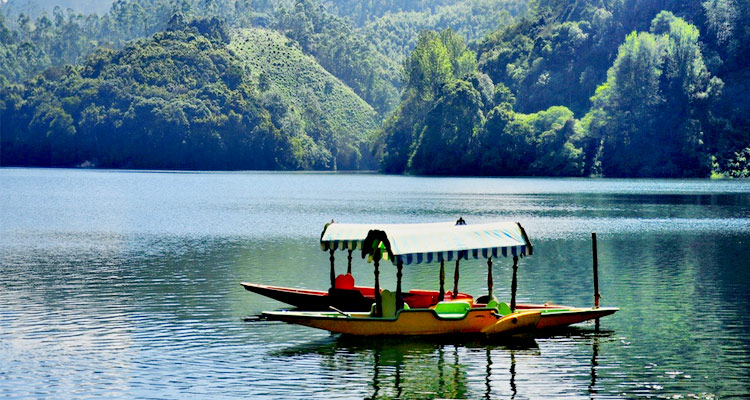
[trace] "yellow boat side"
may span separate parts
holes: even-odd
[[[459,317],[449,316],[442,316],[430,309],[418,309],[402,310],[397,313],[395,318],[381,318],[371,317],[366,313],[351,313],[347,315],[325,312],[294,312],[290,311],[272,312],[264,312],[263,315],[270,319],[327,330],[332,332],[359,336],[412,335],[471,334],[483,333],[488,334],[513,334],[535,328],[541,317],[541,313],[537,311],[525,311],[512,314],[504,317],[497,314],[496,309],[487,308],[469,310],[466,314]]]

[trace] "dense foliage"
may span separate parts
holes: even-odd
[[[2,158],[5,165],[47,165],[70,166],[83,164],[117,168],[238,169],[367,168],[370,157],[360,151],[367,132],[376,128],[373,110],[310,59],[299,56],[294,59],[299,68],[290,74],[298,86],[323,84],[337,97],[354,99],[347,103],[340,99],[334,110],[326,109],[327,102],[310,93],[304,108],[275,93],[284,90],[285,83],[281,77],[263,90],[246,72],[246,60],[258,58],[250,52],[274,52],[279,46],[272,34],[265,42],[257,32],[253,49],[244,49],[236,40],[246,40],[248,33],[240,33],[232,38],[225,25],[215,19],[187,21],[177,14],[165,31],[127,46],[121,51],[101,50],[91,55],[83,65],[49,69],[25,85],[2,83],[0,99]],[[349,125],[341,123],[340,114],[362,116]]]
[[[29,78],[47,67],[80,62],[97,47],[118,49],[130,40],[149,36],[165,28],[172,15],[178,12],[191,17],[220,17],[232,28],[260,26],[279,30],[300,44],[304,51],[316,58],[321,65],[348,85],[360,96],[382,114],[392,111],[397,101],[400,83],[397,63],[377,50],[374,45],[347,22],[324,9],[319,3],[309,0],[286,0],[278,2],[267,0],[116,0],[109,11],[100,17],[94,14],[78,13],[56,6],[51,13],[41,12],[34,18],[20,11],[30,7],[19,8],[12,3],[4,5],[3,12],[15,18],[12,22],[16,32],[16,39],[30,47],[25,54],[29,54],[30,62],[3,63],[3,68],[10,71],[5,75],[15,80]]]
[[[514,17],[526,14],[528,0],[465,0],[456,2],[431,2],[431,8],[419,9],[409,2],[412,7],[396,12],[390,12],[379,18],[367,22],[362,28],[362,34],[369,38],[376,44],[379,51],[400,62],[415,46],[420,31],[427,30],[439,31],[450,28],[470,41],[480,39],[488,33],[511,23]]]
[[[750,20],[750,5],[732,0],[643,2],[635,0],[585,1],[536,0],[529,15],[516,23],[491,34],[476,46],[478,67],[471,80],[454,69],[436,84],[430,71],[445,70],[439,44],[424,33],[407,62],[407,74],[423,78],[407,80],[400,107],[383,126],[383,171],[398,173],[521,175],[581,175],[675,177],[708,176],[710,172],[742,177],[750,147],[750,100],[741,95],[750,82],[750,31],[744,28]],[[425,143],[433,152],[432,159],[441,159],[437,152],[459,151],[441,162],[421,166]],[[421,75],[408,72],[416,57],[429,60]],[[479,93],[494,86],[494,98],[476,95],[460,81],[472,82],[473,90]],[[432,87],[433,98],[412,96],[426,86]],[[418,56],[426,51],[437,56],[425,57]],[[460,118],[460,123],[448,123],[450,119]]]
[[[438,34],[427,31],[420,35],[417,46],[407,61],[407,83],[401,107],[384,125],[384,140],[383,169],[387,172],[408,172],[421,174],[556,175],[580,175],[582,171],[582,150],[576,145],[580,138],[572,112],[565,107],[555,107],[532,114],[520,114],[512,110],[515,100],[513,94],[502,84],[495,86],[488,76],[478,71],[475,52],[467,49],[462,39],[449,29]]]
[[[314,56],[321,65],[348,85],[360,96],[383,115],[395,107],[398,99],[398,89],[400,85],[398,69],[398,64],[378,51],[375,46],[354,30],[348,22],[328,12],[316,2],[309,0],[297,0],[291,8],[281,7],[276,14],[277,20],[275,27],[288,36],[298,42],[304,51]]]
[[[300,169],[369,168],[378,159],[383,172],[424,174],[657,176],[664,177],[747,176],[750,156],[750,35],[750,2],[737,0],[438,0],[434,1],[252,0],[115,0],[103,15],[94,14],[90,4],[74,11],[53,6],[47,1],[8,0],[0,5],[0,100],[3,165],[75,165],[88,160],[97,165],[163,168],[271,168]]]

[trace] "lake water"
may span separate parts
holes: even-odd
[[[748,398],[750,390],[750,181],[432,178],[352,174],[223,173],[174,173],[78,170],[0,169],[0,398],[394,398]],[[602,319],[599,333],[589,324],[533,339],[480,341],[349,339],[312,329],[255,319],[261,311],[286,308],[283,304],[243,290],[240,281],[325,289],[329,281],[327,256],[317,244],[325,222],[416,222],[451,221],[461,217],[471,223],[501,220],[521,221],[535,246],[534,255],[520,261],[518,291],[519,301],[592,305],[591,231],[598,235],[602,305],[622,308],[617,314]],[[462,263],[460,290],[477,295],[486,291],[485,263]],[[404,288],[437,288],[439,275],[434,265],[406,266]],[[507,258],[494,263],[495,295],[508,302],[511,271]],[[357,257],[353,269],[358,284],[372,285],[372,267]],[[380,273],[383,287],[395,288],[395,267],[386,264]],[[337,268],[345,269],[343,252]]]

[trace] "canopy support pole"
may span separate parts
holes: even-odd
[[[440,264],[440,288],[439,292],[438,299],[439,302],[444,301],[445,295],[445,263],[443,259],[441,259]]]
[[[396,310],[400,310],[403,309],[403,303],[404,303],[402,295],[402,288],[401,284],[402,280],[402,274],[403,262],[399,256],[397,263],[397,277],[396,300]]]
[[[459,271],[460,256],[459,256],[456,261],[454,273],[454,286],[452,295],[452,299],[456,299],[458,292]]]
[[[330,261],[330,276],[331,288],[335,288],[335,266],[334,268],[335,260],[334,251],[335,251],[332,247],[329,251],[330,255],[329,259]]]
[[[513,270],[511,288],[511,303],[510,307],[512,312],[516,312],[516,302],[517,280],[518,260],[518,256],[513,256]]]
[[[488,302],[492,299],[493,291],[493,280],[492,267],[493,263],[492,261],[492,257],[490,256],[487,261],[488,267]]]
[[[378,250],[373,254],[374,266],[374,286],[375,306],[376,304],[375,313],[375,317],[382,317],[382,300],[380,292],[379,275],[379,267],[380,255]]]
[[[347,274],[350,274],[351,276],[352,266],[352,255],[353,249],[349,249],[348,252],[348,259]]]

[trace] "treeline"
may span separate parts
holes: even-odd
[[[393,173],[576,176],[585,175],[663,177],[703,177],[713,173],[737,176],[747,175],[750,140],[750,102],[738,93],[748,85],[750,37],[744,27],[750,20],[750,5],[731,0],[663,2],[647,6],[631,0],[605,2],[536,0],[529,15],[515,24],[495,32],[474,47],[477,57],[450,31],[421,33],[418,44],[406,62],[406,83],[399,108],[384,124],[382,169]]]
[[[372,114],[371,131],[376,128],[373,110],[363,102],[360,110],[342,105],[340,110],[324,110],[319,107],[293,107],[289,102],[260,85],[247,71],[244,54],[231,48],[232,35],[224,23],[215,18],[190,20],[177,13],[164,30],[150,38],[131,43],[119,51],[100,49],[81,65],[50,68],[26,83],[14,84],[0,76],[0,135],[3,165],[68,166],[78,165],[117,168],[194,169],[354,169],[372,168],[365,122],[360,127],[365,133],[344,131],[328,116],[342,113],[347,115]],[[347,91],[336,86],[338,81],[330,76],[330,90],[341,98]],[[313,95],[307,103],[317,101]]]

